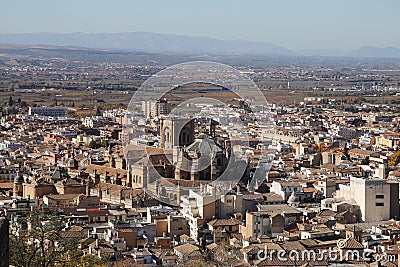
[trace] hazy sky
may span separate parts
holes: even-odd
[[[400,47],[400,0],[235,0],[94,0],[0,0],[0,33],[51,32],[125,32],[142,31],[171,34],[180,34],[194,36],[207,36],[222,39],[241,39],[268,42],[284,46],[294,50],[305,49],[352,49],[367,45]]]

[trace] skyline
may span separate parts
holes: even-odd
[[[143,2],[118,0],[111,3],[89,0],[81,3],[76,0],[65,2],[56,2],[49,0],[43,0],[39,2],[22,1],[4,1],[0,4],[0,8],[5,11],[0,20],[0,33],[54,32],[59,33],[82,32],[110,33],[119,32],[150,32],[166,34],[209,37],[224,40],[235,40],[239,39],[276,44],[297,51],[312,49],[323,49],[350,50],[365,46],[390,47],[400,48],[400,29],[396,25],[396,14],[400,6],[400,2],[393,0],[388,0],[376,2],[372,0],[363,1],[355,0],[349,3],[343,0],[336,1],[331,5],[327,5],[316,0],[307,0],[300,3],[287,1],[264,1],[252,0],[245,3],[238,1],[219,1],[215,4],[209,0],[198,3],[184,3],[178,0],[166,1],[151,1]]]

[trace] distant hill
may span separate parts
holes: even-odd
[[[284,55],[292,55],[295,53],[287,48],[272,44],[260,42],[253,42],[242,40],[222,40],[206,37],[193,37],[181,35],[172,35],[143,32],[133,32],[129,33],[67,33],[63,34],[55,33],[35,33],[13,34],[0,34],[0,44],[29,45],[37,45],[42,44],[46,45],[69,46],[76,46],[101,49],[109,49],[129,51],[158,52],[193,53],[254,53]]]
[[[400,57],[400,49],[393,47],[386,47],[382,48],[371,46],[365,46],[358,49],[350,51],[335,50],[325,49],[318,49],[304,50],[297,52],[300,54],[306,56],[317,56],[338,57],[352,57],[361,58],[359,57],[368,58],[396,58]]]
[[[395,47],[387,47],[381,48],[370,46],[365,46],[360,48],[349,53],[350,56],[359,57],[400,57],[400,49],[399,49]]]
[[[181,54],[221,54],[238,54],[295,56],[348,57],[391,58],[400,58],[400,49],[393,47],[386,47],[382,48],[370,46],[365,46],[355,50],[349,51],[326,49],[312,49],[297,51],[293,51],[287,48],[270,43],[246,41],[247,40],[222,40],[206,37],[194,37],[182,35],[173,35],[142,32],[131,32],[129,33],[34,33],[10,34],[0,34],[0,45],[15,45],[30,46],[34,45],[59,46],[73,46],[82,48],[97,49],[104,49],[122,52],[141,52]]]

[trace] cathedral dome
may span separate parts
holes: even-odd
[[[187,146],[185,150],[188,152],[199,152],[202,154],[206,154],[210,155],[211,154],[215,154],[224,150],[219,146],[208,136],[204,134],[201,135],[199,135],[191,145]]]

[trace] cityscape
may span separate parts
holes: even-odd
[[[37,22],[37,31],[23,24],[0,26],[0,266],[165,266],[206,267],[299,266],[306,267],[339,266],[400,267],[400,42],[394,38],[391,44],[372,43],[374,32],[364,36],[360,28],[359,39],[366,38],[364,47],[354,50],[358,43],[354,42],[347,48],[312,47],[304,40],[289,48],[260,40],[244,41],[239,26],[234,33],[237,38],[215,37],[210,27],[210,37],[199,37],[194,26],[193,35],[175,28],[177,32],[145,33],[143,27],[125,34],[123,24],[114,17],[117,33],[101,28],[68,30],[62,22],[55,23],[59,31]],[[271,31],[271,42],[280,36]],[[171,7],[178,8],[179,4],[172,0]],[[381,26],[392,18],[381,19]],[[236,23],[225,29],[230,32]]]

